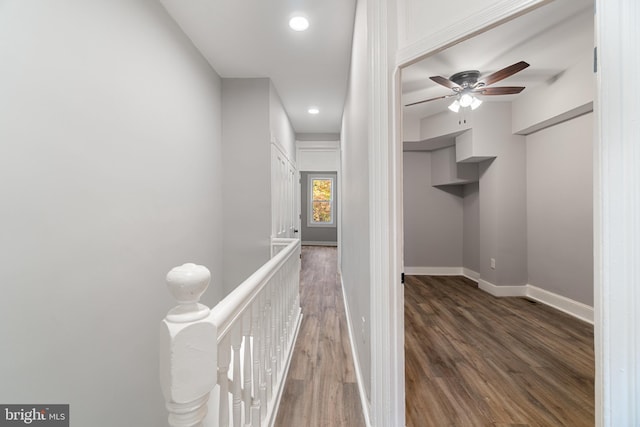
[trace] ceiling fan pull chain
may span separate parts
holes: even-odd
[[[469,109],[465,108],[463,111],[462,118],[463,124],[466,124],[467,122],[467,116]]]

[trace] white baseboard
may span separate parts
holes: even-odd
[[[594,308],[587,305],[529,284],[517,286],[498,286],[480,278],[478,282],[478,287],[484,291],[497,297],[525,297],[544,304],[588,323],[594,324]]]
[[[404,266],[404,272],[408,275],[439,275],[443,276],[456,275],[463,276],[478,283],[478,287],[482,290],[496,297],[526,297],[554,308],[593,325],[594,322],[594,308],[587,305],[568,298],[529,284],[513,286],[499,286],[491,283],[481,278],[479,273],[464,267],[416,267]]]
[[[593,325],[594,323],[594,311],[593,307],[587,305],[529,284],[527,284],[527,297],[531,299],[552,307]]]
[[[351,318],[348,301],[346,297],[344,284],[343,281],[342,276],[340,276],[341,287],[344,305],[350,343],[355,372],[358,386],[362,409],[366,427],[371,427],[370,415],[371,411],[370,404],[366,396],[366,392],[365,390],[361,367],[355,349],[355,338],[353,332],[353,326],[351,322]]]
[[[333,246],[333,247],[337,246],[337,242],[319,241],[301,241],[301,245],[304,246]]]
[[[464,276],[473,281],[477,282],[480,277],[479,273],[464,267],[418,267],[404,266],[404,273],[408,275],[423,275],[456,276]]]
[[[448,276],[463,275],[463,267],[416,267],[404,266],[404,273],[408,275],[433,275]]]
[[[522,297],[526,296],[527,292],[526,285],[516,286],[498,286],[491,283],[483,279],[478,279],[478,287],[482,290],[494,296],[499,297]]]
[[[480,278],[480,273],[477,272],[467,268],[463,267],[462,270],[462,276],[463,276],[473,281],[478,282]]]

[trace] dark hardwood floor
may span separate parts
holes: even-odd
[[[335,247],[306,246],[302,247],[302,265],[300,289],[303,318],[275,425],[282,427],[317,427],[340,426],[357,427],[365,425],[363,417],[350,346],[341,288],[337,268],[337,251]]]
[[[405,355],[407,427],[541,426],[548,427],[565,426],[578,427],[594,425],[594,372],[593,327],[544,305],[531,302],[522,298],[496,298],[478,289],[475,283],[463,277],[425,276],[407,276],[405,288]]]

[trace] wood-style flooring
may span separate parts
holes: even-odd
[[[317,427],[340,426],[357,427],[365,425],[363,417],[350,346],[341,287],[337,270],[337,252],[336,247],[305,246],[302,249],[302,265],[300,289],[303,318],[293,355],[275,425],[281,427]]]
[[[539,426],[550,427],[565,426],[578,427],[594,425],[594,372],[593,327],[549,307],[520,298],[496,298],[478,289],[475,283],[463,277],[425,276],[407,276],[405,288],[405,362],[407,427]]]

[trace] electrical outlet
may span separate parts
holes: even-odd
[[[490,265],[491,269],[495,269],[496,267],[496,263],[495,258],[491,258],[490,261]]]

